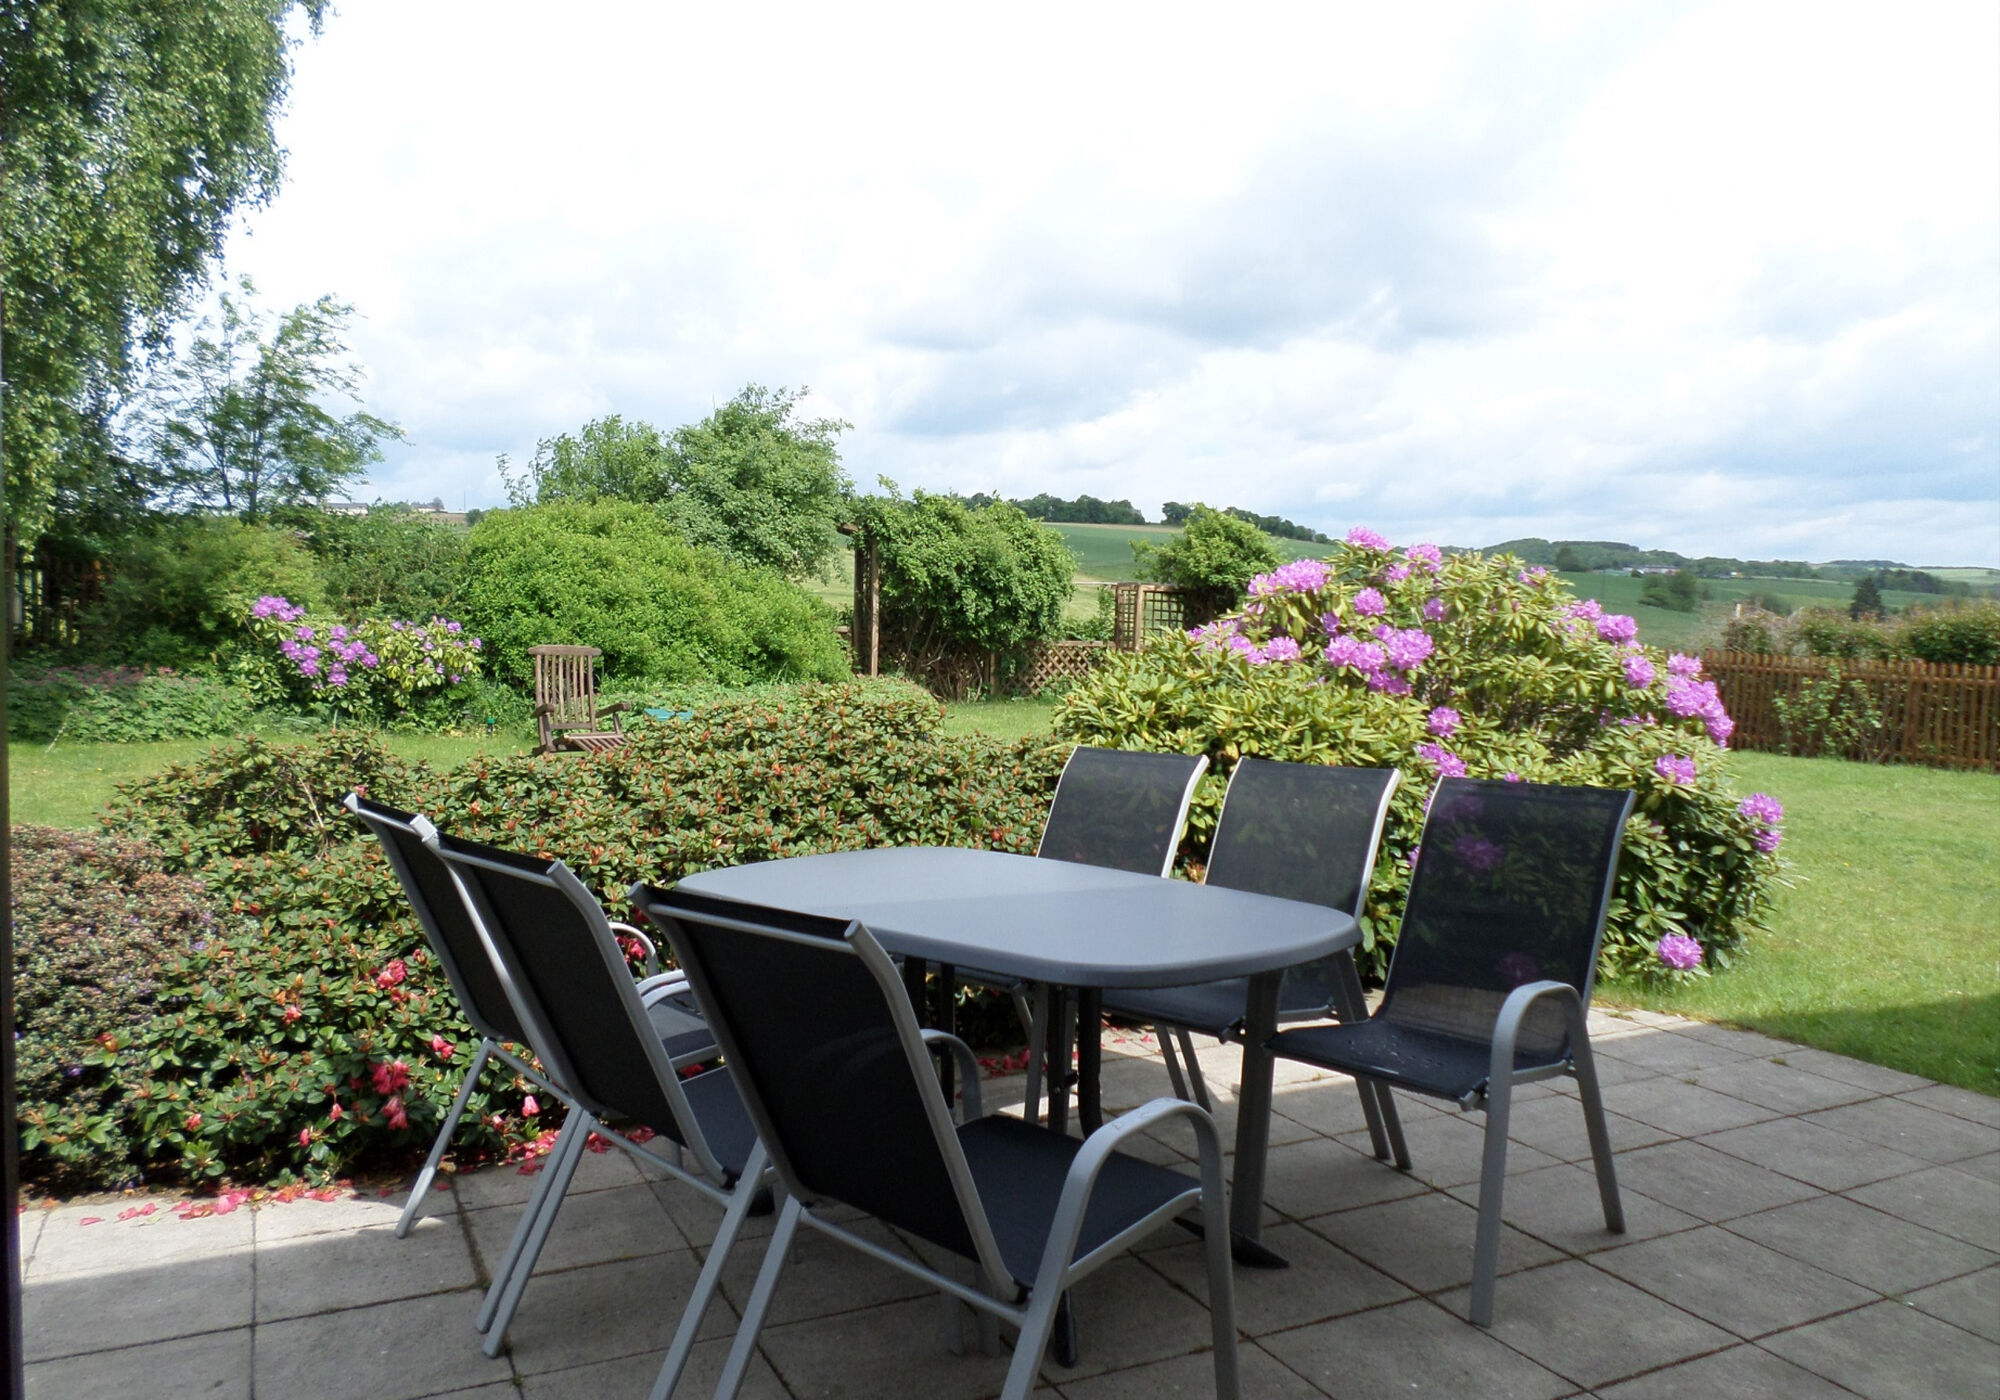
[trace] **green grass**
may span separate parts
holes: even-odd
[[[8,745],[10,819],[15,823],[75,828],[94,828],[117,783],[149,776],[170,764],[187,762],[217,746],[217,740],[181,740],[138,744],[66,744],[51,748],[40,743]],[[454,767],[480,752],[517,754],[533,748],[533,739],[504,734],[459,737],[392,733],[381,736],[391,749],[408,759],[423,759],[440,768]]]
[[[955,734],[980,733],[1006,740],[1049,735],[1053,704],[1031,699],[961,701],[947,706],[944,726],[945,732]]]
[[[1761,598],[1787,613],[1802,607],[1845,607],[1852,597],[1853,585],[1836,581],[1750,578],[1701,580],[1701,585],[1709,594],[1698,613],[1684,613],[1643,605],[1638,600],[1646,580],[1623,574],[1565,573],[1559,575],[1577,596],[1596,599],[1609,611],[1631,615],[1638,621],[1640,640],[1666,649],[1690,651],[1719,644],[1723,628],[1739,602]],[[1891,589],[1883,594],[1884,602],[1896,609],[1939,601],[1935,596]]]
[[[1718,1020],[1987,1093],[2000,1093],[2000,868],[1993,855],[2000,832],[2000,777],[1743,753],[1732,760],[1743,785],[1775,795],[1787,808],[1784,854],[1794,864],[1792,888],[1779,891],[1770,933],[1756,937],[1733,967],[1683,988],[1656,992],[1623,985],[1602,989],[1601,1000]]]

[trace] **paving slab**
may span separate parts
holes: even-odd
[[[1649,1196],[1712,1223],[1820,1194],[1811,1186],[1697,1142],[1685,1140],[1618,1154],[1614,1162],[1620,1181]]]
[[[2000,1345],[2000,1268],[1990,1268],[1906,1294],[1903,1301],[1933,1316],[1952,1323]]]
[[[689,1248],[690,1241],[649,1183],[634,1184],[565,1197],[549,1232],[536,1269],[550,1271]],[[523,1217],[521,1207],[505,1206],[466,1212],[465,1220],[486,1270],[497,1269]]]
[[[1782,1062],[1788,1067],[1853,1084],[1880,1094],[1902,1093],[1933,1086],[1934,1082],[1917,1075],[1817,1049],[1795,1046],[1783,1053]]]
[[[2000,1346],[1900,1302],[1889,1301],[1765,1339],[1760,1345],[1871,1400],[1939,1400],[1943,1397],[1985,1397],[2000,1394]]]
[[[517,1390],[510,1386],[506,1393],[508,1400],[640,1400],[651,1392],[664,1356],[644,1353],[562,1370],[523,1376]],[[712,1395],[729,1351],[730,1337],[697,1342],[676,1393],[677,1400],[691,1400]],[[787,1392],[761,1353],[752,1359],[740,1393],[741,1400],[789,1400]]]
[[[1278,1270],[1239,1268],[1233,1272],[1233,1289],[1238,1331],[1253,1337],[1378,1306],[1412,1296],[1412,1290],[1302,1225],[1285,1224],[1265,1232],[1264,1242],[1287,1260],[1290,1267]],[[1144,1255],[1146,1263],[1203,1304],[1209,1299],[1205,1247],[1201,1241],[1189,1239]]]
[[[247,1327],[253,1322],[255,1278],[250,1251],[159,1266],[149,1266],[110,1276],[100,1272],[73,1272],[53,1276],[26,1291],[22,1300],[24,1356],[29,1362]]]
[[[1710,1226],[1602,1252],[1592,1257],[1591,1263],[1690,1313],[1748,1340],[1879,1301],[1880,1294],[1714,1226]]]
[[[1852,1400],[1852,1392],[1755,1346],[1743,1345],[1668,1367],[1597,1391],[1598,1400],[1767,1400]]]
[[[2000,1128],[2000,1098],[1953,1086],[1927,1083],[1922,1087],[1900,1094],[1903,1100],[1996,1128]]]
[[[1729,1042],[1682,1034],[1670,1029],[1656,1029],[1652,1033],[1593,1040],[1593,1049],[1598,1059],[1615,1059],[1640,1066],[1658,1074],[1692,1072],[1751,1058],[1749,1050],[1736,1050]]]
[[[1265,1203],[1286,1216],[1299,1219],[1422,1193],[1427,1189],[1425,1183],[1378,1160],[1343,1140],[1319,1138],[1272,1149],[1267,1159]]]
[[[1820,1126],[1816,1118],[1792,1117],[1706,1135],[1698,1141],[1728,1154],[1829,1191],[1837,1191],[1907,1174],[1930,1165],[1922,1159]]]
[[[64,1206],[48,1212],[34,1257],[24,1273],[29,1282],[77,1273],[123,1272],[131,1268],[160,1267],[218,1257],[248,1249],[252,1242],[254,1210],[244,1207],[223,1214],[184,1219],[164,1207],[147,1216],[119,1220],[119,1205]]]
[[[1428,1116],[1404,1123],[1404,1135],[1411,1161],[1410,1176],[1432,1187],[1447,1188],[1478,1181],[1482,1174],[1485,1137],[1485,1114],[1479,1113]],[[1511,1175],[1554,1164],[1560,1159],[1510,1139],[1506,1168]],[[1365,1131],[1346,1134],[1338,1139],[1365,1157],[1372,1153],[1372,1143]]]
[[[1271,1335],[1259,1343],[1288,1368],[1333,1397],[1399,1396],[1420,1400],[1459,1400],[1475,1395],[1484,1400],[1550,1400],[1575,1394],[1578,1387],[1485,1332],[1470,1326],[1431,1301],[1419,1299]]]
[[[765,1328],[759,1346],[789,1393],[799,1400],[879,1400],[883,1397],[920,1397],[924,1400],[985,1400],[999,1392],[1011,1358],[1007,1353],[987,1358],[971,1348],[965,1356],[953,1356],[943,1348],[943,1305],[934,1297],[888,1304],[854,1313]],[[1095,1340],[1086,1332],[1083,1346],[1090,1348]]]
[[[679,1251],[537,1275],[528,1288],[505,1341],[516,1375],[526,1377],[629,1356],[648,1357],[655,1369],[664,1358],[701,1267],[693,1251]],[[738,1318],[725,1297],[713,1301],[696,1336],[703,1339],[733,1336]],[[471,1330],[472,1309],[468,1308],[461,1325],[469,1347],[480,1340]]]
[[[155,1396],[209,1400],[252,1400],[252,1332],[248,1327],[229,1332],[207,1334],[29,1364],[24,1372],[29,1400],[105,1400],[109,1397]]]
[[[1604,1089],[1606,1112],[1674,1136],[1689,1136],[1752,1124],[1779,1116],[1779,1112],[1709,1088],[1690,1079],[1671,1076],[1657,1076]],[[1614,1148],[1634,1148],[1649,1144],[1644,1135],[1625,1138],[1613,1135]],[[1582,1113],[1572,1100],[1573,1112]]]
[[[777,1325],[838,1314],[909,1298],[936,1294],[922,1281],[817,1230],[801,1228],[770,1305],[768,1324]],[[722,1285],[725,1298],[740,1312],[753,1290],[755,1279],[768,1253],[768,1240],[757,1240],[735,1250],[725,1268]],[[876,1221],[858,1221],[852,1227],[858,1235],[895,1253],[909,1253],[896,1234]]]
[[[1412,1290],[1428,1293],[1470,1282],[1477,1210],[1466,1203],[1437,1192],[1321,1217],[1309,1222],[1311,1230]],[[1560,1252],[1503,1223],[1498,1268],[1503,1275],[1558,1259]]]
[[[1578,1099],[1563,1095],[1549,1093],[1512,1104],[1509,1119],[1509,1139],[1512,1144],[1529,1147],[1558,1162],[1586,1162],[1591,1156],[1586,1119]],[[1607,1108],[1605,1115],[1607,1131],[1615,1152],[1670,1140],[1675,1134]]]
[[[1846,1192],[1853,1199],[1991,1251],[2000,1252],[2000,1194],[1978,1176],[1946,1165]]]
[[[1209,1400],[1214,1394],[1214,1369],[1211,1354],[1200,1353],[1064,1383],[1060,1391],[1065,1400]],[[1238,1363],[1241,1394],[1258,1400],[1322,1400],[1326,1394],[1253,1343],[1239,1347]]]
[[[259,1324],[256,1333],[254,1387],[257,1400],[407,1400],[512,1379],[507,1357],[489,1360],[480,1354],[471,1324],[479,1294],[466,1291]]]
[[[1729,1220],[1728,1230],[1800,1261],[1891,1296],[1977,1270],[2000,1261],[2000,1256],[1842,1196],[1824,1196]]]
[[[1988,1154],[2000,1154],[2000,1127],[1981,1124],[1903,1097],[1884,1097],[1809,1114],[1801,1120],[1877,1146],[1886,1147],[1933,1164],[1951,1163]]]
[[[1606,1229],[1594,1172],[1586,1167],[1564,1164],[1509,1177],[1503,1195],[1503,1218],[1507,1225],[1572,1255],[1583,1255],[1702,1225],[1701,1219],[1660,1203],[1620,1183],[1620,1199],[1627,1227],[1622,1234]],[[1476,1209],[1479,1195],[1477,1184],[1455,1189],[1449,1194]]]
[[[1879,1095],[1879,1090],[1843,1079],[1809,1072],[1789,1063],[1788,1057],[1746,1059],[1705,1069],[1694,1077],[1701,1085],[1775,1111],[1791,1114],[1861,1101]]]

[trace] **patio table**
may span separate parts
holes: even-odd
[[[973,849],[898,847],[798,857],[698,873],[679,882],[688,892],[806,914],[860,920],[889,952],[937,964],[976,967],[1036,984],[1081,990],[1080,1045],[1087,1051],[1097,1042],[1096,993],[1105,988],[1154,988],[1238,977],[1250,978],[1230,1207],[1233,1241],[1238,1262],[1281,1268],[1286,1261],[1262,1246],[1260,1221],[1274,1064],[1263,1044],[1275,1031],[1279,984],[1284,968],[1354,947],[1360,935],[1351,917],[1320,905],[1065,862]],[[1081,1067],[1089,1090],[1093,1058],[1085,1053]]]

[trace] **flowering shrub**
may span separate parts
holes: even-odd
[[[399,717],[431,698],[475,679],[480,674],[483,644],[457,621],[435,616],[426,623],[374,618],[349,625],[317,618],[280,595],[257,598],[248,615],[248,629],[262,646],[265,684],[295,703],[331,705],[358,714],[385,719]]]
[[[338,796],[358,785],[388,804],[421,810],[458,835],[565,860],[613,908],[633,879],[670,882],[694,870],[783,855],[884,844],[950,843],[1031,852],[1066,751],[1037,744],[943,735],[941,706],[911,686],[880,684],[816,687],[698,706],[687,719],[634,721],[628,747],[605,755],[478,759],[447,775],[397,760],[366,734],[338,733],[291,748],[249,739],[125,789],[106,823],[152,836],[166,869],[200,872],[218,927],[160,973],[159,1015],[138,1006],[91,1022],[82,1033],[101,1039],[90,1062],[112,1089],[75,1127],[79,1179],[113,1184],[144,1175],[190,1181],[330,1179],[364,1166],[400,1166],[433,1138],[477,1038],[463,1020],[378,844],[338,808]],[[530,1154],[561,1121],[558,1106],[534,1101],[523,1082],[492,1070],[472,1101],[459,1152],[495,1156]]]
[[[1633,620],[1572,597],[1558,578],[1506,556],[1446,555],[1432,544],[1394,550],[1380,535],[1357,529],[1323,561],[1301,561],[1252,579],[1243,611],[1181,637],[1164,637],[1137,654],[1114,654],[1057,711],[1057,733],[1083,742],[1208,754],[1212,764],[1194,803],[1186,855],[1197,857],[1211,832],[1230,767],[1243,753],[1294,761],[1400,767],[1407,778],[1393,805],[1363,927],[1365,961],[1379,974],[1398,923],[1426,801],[1438,777],[1466,775],[1633,789],[1640,795],[1627,835],[1600,965],[1606,975],[1660,975],[1662,938],[1700,939],[1709,962],[1721,966],[1760,920],[1777,870],[1778,818],[1739,802],[1730,785],[1725,747],[1734,725],[1695,658],[1642,647]]]

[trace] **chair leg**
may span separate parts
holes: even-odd
[[[1043,1062],[1050,1015],[1050,993],[1047,985],[1038,985],[1034,991],[1028,1021],[1028,1057],[1026,1069],[1026,1089],[1024,1103],[1024,1118],[1029,1124],[1042,1121]]]
[[[566,1135],[558,1138],[547,1159],[525,1206],[507,1250],[494,1272],[487,1292],[475,1319],[475,1329],[483,1334],[489,1329],[507,1281],[511,1278],[535,1222],[546,1205],[557,1166],[567,1151],[568,1139]],[[581,1110],[572,1108],[570,1115],[572,1121],[583,1115]]]
[[[1159,1040],[1159,1048],[1168,1072],[1174,1096],[1185,1102],[1195,1102],[1183,1073],[1171,1030],[1155,1027]]]
[[[650,1400],[669,1400],[681,1379],[701,1325],[718,1290],[723,1269],[759,1190],[759,1181],[768,1158],[761,1141],[754,1146],[738,1180],[695,1285],[691,1291],[673,1339],[650,1396]]]
[[[1388,1157],[1399,1170],[1410,1170],[1411,1160],[1401,1126],[1399,1113],[1395,1105],[1389,1085],[1379,1081],[1364,1081],[1375,1093],[1389,1147]]]
[[[722,1373],[714,1393],[715,1400],[733,1400],[739,1392],[780,1274],[784,1266],[802,1214],[802,1205],[795,1197],[786,1198]]]
[[[1511,1081],[1502,1076],[1489,1083],[1469,1314],[1471,1322],[1481,1327],[1491,1327],[1499,1245],[1501,1232],[1506,1159],[1511,1103]]]
[[[1197,1059],[1191,1033],[1184,1027],[1174,1032],[1181,1054],[1185,1061],[1189,1084],[1193,1094],[1193,1101],[1205,1111],[1212,1113],[1213,1107],[1203,1072]],[[1164,1046],[1165,1040],[1164,1033],[1161,1040]]]
[[[999,1400],[1026,1400],[1036,1382],[1042,1360],[1049,1347],[1060,1304],[1066,1295],[1058,1288],[1046,1292],[1037,1291],[1021,1324],[1008,1371]]]
[[[562,1204],[595,1120],[581,1109],[574,1108],[545,1170],[549,1174],[544,1201],[531,1218],[524,1216],[525,1235],[517,1230],[517,1249],[511,1271],[494,1281],[501,1291],[496,1303],[490,1290],[483,1312],[490,1315],[482,1351],[489,1358],[497,1357],[510,1324]]]
[[[1200,1167],[1203,1186],[1202,1206],[1217,1400],[1239,1400],[1240,1388],[1233,1292],[1232,1253],[1228,1206],[1220,1144],[1201,1137]]]
[[[443,1156],[450,1143],[483,1069],[492,1053],[493,1040],[482,1037],[480,1044],[469,1064],[453,1104],[445,1118],[428,1156],[411,1189],[409,1197],[395,1227],[395,1235],[398,1240],[407,1236],[430,1189]]]
[[[1388,1087],[1380,1082],[1357,1077],[1357,1087],[1370,1135],[1373,1154],[1379,1160],[1394,1159],[1399,1169],[1407,1170],[1410,1164],[1406,1147],[1403,1142],[1398,1116]],[[1351,953],[1342,952],[1334,960],[1331,990],[1338,1019],[1343,1024],[1355,1024],[1367,1018],[1365,991]]]
[[[1573,1032],[1572,1043],[1576,1048],[1573,1059],[1595,1170],[1606,1229],[1613,1233],[1625,1233],[1625,1220],[1593,1056],[1587,1037]]]

